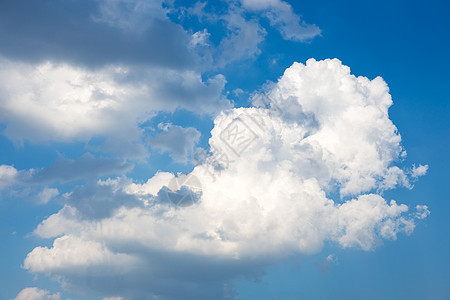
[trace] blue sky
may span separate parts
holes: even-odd
[[[0,2],[0,288],[0,299],[254,299],[446,299],[450,297],[449,171],[449,94],[450,4],[445,1],[409,2],[318,1],[314,2],[254,0],[205,2],[141,0],[89,1],[19,1]],[[245,132],[235,140],[234,132]]]

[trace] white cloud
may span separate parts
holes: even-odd
[[[113,272],[116,274],[121,274],[126,273],[128,269],[135,267],[138,260],[130,255],[118,253],[113,253],[100,242],[90,240],[86,240],[76,236],[66,235],[56,239],[53,244],[53,248],[49,249],[46,247],[38,247],[28,254],[24,267],[35,272],[47,272],[56,273],[60,272],[64,273],[70,269],[70,273],[75,274],[84,274],[89,268],[96,267],[101,267],[104,271]],[[37,259],[41,262],[39,265],[34,264],[30,265],[29,263]]]
[[[303,152],[301,156],[296,156],[297,168],[310,169],[309,161],[313,161],[324,170],[317,178],[323,185],[333,181],[338,183],[342,196],[369,191],[374,188],[391,188],[396,184],[402,184],[404,172],[392,165],[403,150],[400,144],[401,138],[388,115],[388,109],[393,103],[386,84],[380,76],[372,80],[361,76],[357,77],[350,74],[350,69],[337,60],[316,61],[310,58],[305,65],[296,63],[285,71],[284,75],[269,94],[278,104],[284,118],[299,124],[303,130],[303,140],[296,137],[293,141],[297,147],[311,150]]]
[[[207,29],[203,29],[202,31],[195,32],[192,36],[191,42],[191,46],[193,47],[200,46],[209,46],[210,44],[209,40],[210,34]]]
[[[261,53],[260,44],[264,41],[267,34],[266,29],[262,26],[261,17],[266,17],[269,21],[271,26],[279,30],[284,39],[302,42],[308,42],[316,36],[320,35],[320,29],[315,25],[306,24],[293,10],[291,6],[286,2],[277,0],[273,1],[247,0],[238,2],[234,1],[230,1],[226,3],[227,6],[225,12],[220,14],[215,7],[211,8],[208,2],[198,2],[193,6],[185,10],[189,16],[195,16],[202,24],[205,22],[224,26],[226,34],[222,36],[216,48],[212,47],[212,43],[209,42],[210,33],[206,29],[194,33],[191,41],[191,45],[211,46],[200,50],[204,63],[208,63],[211,68],[223,67],[230,63],[247,59],[254,59]],[[213,36],[217,39],[218,36]]]
[[[279,30],[284,39],[303,42],[308,41],[321,34],[321,30],[315,25],[307,24],[303,21],[301,19],[299,15],[295,14],[290,4],[284,1],[278,0],[241,0],[244,8],[253,11],[264,11],[264,15],[269,19],[271,25]]]
[[[49,290],[44,290],[34,287],[30,287],[22,290],[14,299],[15,300],[60,300],[60,295],[59,293],[51,294]]]
[[[38,203],[42,204],[46,204],[47,203],[53,198],[59,195],[59,193],[58,189],[54,188],[48,188],[46,187],[39,193],[37,197],[38,199]]]
[[[5,165],[0,165],[0,189],[7,187],[15,183],[16,182],[16,178],[19,172],[13,166]]]
[[[127,141],[130,147],[141,138],[141,131],[138,125],[152,117],[157,111],[173,111],[178,108],[186,109],[198,113],[211,113],[225,107],[230,107],[230,103],[221,95],[226,81],[222,75],[217,75],[203,82],[200,74],[193,71],[178,71],[166,69],[146,69],[109,66],[93,71],[65,64],[44,63],[39,65],[32,65],[9,61],[2,59],[0,63],[0,111],[0,122],[4,122],[7,126],[3,133],[8,137],[19,142],[23,140],[38,141],[70,141],[79,140],[86,141],[95,136],[108,136]]]
[[[12,166],[6,165],[0,165],[0,189],[13,186],[18,187],[26,187],[37,186],[43,184],[52,184],[57,182],[62,183],[81,179],[86,180],[94,180],[98,178],[96,177],[114,174],[124,174],[132,169],[133,165],[127,162],[122,159],[95,157],[91,153],[87,153],[82,156],[73,160],[62,157],[60,157],[49,166],[38,169],[18,170]],[[52,197],[56,196],[56,190],[45,188],[38,196],[39,202],[43,204],[47,202]]]
[[[220,66],[224,66],[229,63],[243,59],[251,59],[259,55],[261,51],[258,46],[264,39],[267,33],[265,29],[259,24],[258,20],[254,19],[245,19],[244,12],[241,8],[231,5],[227,14],[220,17],[221,19],[225,21],[228,33],[221,41],[216,50],[216,63]]]
[[[417,167],[414,165],[413,164],[412,172],[411,176],[414,178],[419,178],[417,177],[423,176],[427,173],[428,169],[428,165],[420,165]]]
[[[416,208],[416,218],[421,219],[425,219],[430,213],[430,212],[427,205],[417,205]]]
[[[290,67],[279,81],[271,86],[267,94],[271,107],[239,108],[224,112],[216,118],[210,141],[212,156],[208,161],[195,167],[191,174],[201,182],[202,194],[197,204],[183,208],[172,205],[166,187],[175,175],[159,172],[145,184],[130,183],[126,178],[99,182],[94,194],[101,200],[103,194],[115,197],[108,192],[107,185],[121,197],[125,193],[139,201],[141,205],[124,205],[99,218],[87,218],[88,206],[80,209],[70,202],[59,212],[41,223],[35,231],[38,236],[55,239],[52,247],[36,247],[25,259],[24,267],[29,271],[63,276],[63,281],[85,288],[86,275],[99,284],[92,289],[132,299],[151,294],[166,298],[180,298],[190,294],[197,299],[223,298],[224,283],[239,275],[256,273],[265,266],[296,253],[310,254],[320,251],[326,243],[334,243],[344,248],[354,247],[366,250],[373,249],[384,239],[395,240],[399,233],[410,234],[413,230],[415,216],[410,214],[406,205],[386,200],[375,192],[406,184],[407,174],[394,164],[403,151],[400,137],[388,114],[392,102],[386,83],[380,78],[370,79],[352,76],[349,69],[338,60],[308,61],[306,65],[296,63]],[[111,276],[128,278],[114,283],[114,291],[111,287]]]

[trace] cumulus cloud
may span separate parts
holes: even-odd
[[[60,295],[59,293],[51,294],[49,290],[44,290],[34,287],[30,287],[22,290],[14,299],[15,300],[60,300]]]
[[[76,204],[83,197],[72,194],[73,199],[60,211],[42,222],[35,231],[37,236],[54,239],[53,246],[36,248],[27,255],[23,266],[32,272],[58,275],[67,284],[95,290],[105,296],[118,296],[134,299],[151,294],[166,299],[191,297],[197,299],[225,298],[231,280],[240,275],[258,275],[264,267],[296,253],[310,254],[319,252],[327,242],[344,248],[353,247],[365,250],[373,249],[385,239],[395,240],[400,233],[411,234],[415,226],[415,220],[426,217],[426,207],[417,207],[417,212],[410,212],[407,205],[384,199],[381,194],[383,190],[405,185],[410,180],[408,172],[394,165],[403,152],[400,135],[387,114],[392,102],[386,83],[379,77],[372,80],[351,75],[350,69],[337,60],[316,61],[312,59],[305,64],[294,63],[277,82],[271,85],[263,99],[251,108],[238,108],[226,111],[216,117],[210,138],[211,156],[190,173],[201,183],[201,197],[192,206],[180,207],[171,203],[167,188],[177,175],[160,172],[141,185],[124,178],[98,182],[90,201],[83,202],[87,205],[104,196],[118,201],[107,214],[89,218],[89,210]],[[190,184],[178,186],[180,190],[190,189]],[[86,282],[96,283],[86,287]]]
[[[311,58],[306,65],[296,63],[288,69],[269,95],[278,103],[279,108],[284,114],[284,119],[294,120],[298,118],[308,119],[313,118],[316,124],[305,127],[306,137],[298,143],[298,147],[305,147],[312,149],[307,156],[320,154],[320,166],[332,171],[324,171],[318,181],[324,183],[335,181],[340,187],[340,194],[345,195],[356,194],[386,185],[391,189],[394,183],[400,183],[405,172],[392,165],[402,152],[402,148],[400,144],[401,138],[388,115],[388,108],[393,104],[387,85],[381,77],[370,80],[362,76],[356,77],[350,74],[350,68],[344,66],[337,59],[318,62]],[[304,158],[299,158],[300,166],[307,166]]]

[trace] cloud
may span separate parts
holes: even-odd
[[[425,219],[430,213],[430,212],[427,205],[417,205],[416,208],[416,218],[421,219]]]
[[[30,287],[22,290],[14,299],[15,300],[60,300],[60,295],[59,293],[51,294],[49,290],[44,290],[34,287]]]
[[[40,204],[44,204],[48,203],[51,199],[59,195],[59,193],[58,189],[52,188],[44,188],[38,195],[38,201]]]
[[[18,171],[13,166],[5,165],[0,165],[0,189],[7,187],[11,185],[15,182]]]
[[[260,45],[265,39],[267,32],[261,23],[261,18],[264,17],[268,19],[271,26],[279,30],[284,39],[300,42],[308,42],[315,37],[320,35],[321,30],[315,25],[308,24],[301,20],[299,16],[293,12],[292,7],[286,2],[277,0],[275,1],[246,0],[238,2],[230,0],[222,10],[210,7],[207,2],[198,2],[190,8],[185,9],[187,16],[193,16],[197,17],[201,24],[212,24],[224,27],[225,33],[215,45],[210,40],[211,35],[206,29],[194,33],[191,44],[200,45],[204,48],[197,48],[202,55],[204,62],[208,62],[212,69],[220,68],[237,61],[256,58],[261,52]]]
[[[237,61],[243,59],[252,59],[259,55],[261,51],[258,47],[260,43],[264,41],[266,35],[266,31],[259,23],[256,19],[247,20],[245,17],[245,12],[237,6],[231,6],[227,14],[222,16],[221,19],[225,21],[228,33],[220,42],[217,48],[215,62],[220,66],[224,66],[234,61]]]
[[[5,56],[14,60],[22,60],[35,63],[51,60],[57,62],[66,62],[91,68],[111,64],[135,64],[165,67],[181,70],[191,68],[198,59],[196,55],[189,46],[190,34],[179,25],[175,24],[169,20],[163,7],[163,1],[154,0],[148,1],[135,1],[127,0],[78,2],[74,1],[55,2],[46,0],[38,2],[26,0],[13,1],[7,0],[0,3],[0,39],[3,41],[0,46],[0,52]]]
[[[223,22],[226,33],[218,39],[221,41],[217,48],[209,47],[207,51],[200,48],[212,44],[206,43],[207,31],[199,31],[193,34],[175,22],[180,18],[181,13],[177,14],[177,10],[170,1],[154,0],[149,1],[135,0],[98,0],[85,3],[68,1],[55,3],[47,0],[38,3],[28,0],[8,1],[1,2],[0,11],[0,38],[3,42],[0,46],[0,53],[8,59],[30,62],[34,64],[49,61],[59,63],[63,62],[92,69],[108,65],[141,65],[179,70],[194,70],[216,68],[218,63],[222,67],[233,61],[252,58],[260,53],[258,46],[265,38],[266,32],[259,22],[261,16],[266,17],[271,25],[279,30],[283,38],[296,41],[308,41],[320,34],[320,29],[315,25],[306,24],[293,10],[289,4],[283,1],[261,1],[249,0],[227,3],[227,11],[221,11],[220,6],[211,10],[205,10],[206,4],[199,2],[187,11],[192,15],[197,15],[202,21]]]
[[[320,182],[327,183],[331,181],[337,182],[342,196],[356,194],[387,185],[389,189],[394,184],[388,180],[393,180],[396,184],[401,182],[403,171],[392,165],[395,160],[402,154],[401,139],[397,129],[389,118],[388,109],[393,103],[387,86],[381,77],[370,80],[362,76],[356,77],[350,74],[350,69],[336,59],[317,62],[313,59],[309,59],[305,65],[296,63],[288,69],[269,95],[277,103],[280,110],[284,113],[283,118],[288,120],[302,118],[304,123],[304,139],[299,142],[297,146],[310,149],[305,156],[298,158],[299,166],[304,168],[309,165],[308,158],[312,159],[311,155],[321,155],[321,160],[314,159],[325,171],[318,178]],[[309,125],[309,118],[313,118],[314,122]]]
[[[41,184],[59,182],[67,182],[82,179],[95,179],[100,176],[115,174],[123,174],[129,171],[133,168],[133,165],[121,159],[96,157],[88,152],[75,160],[61,157],[49,166],[38,170],[33,169],[24,174],[23,177],[24,184]]]
[[[5,1],[0,4],[0,38],[4,42],[0,46],[0,122],[7,127],[1,132],[17,143],[51,141],[66,142],[81,141],[86,142],[97,136],[104,139],[103,151],[134,158],[142,158],[148,155],[143,143],[141,125],[159,112],[183,109],[197,113],[213,115],[221,110],[233,107],[224,94],[226,79],[221,73],[205,77],[199,72],[218,68],[239,60],[255,58],[260,52],[259,46],[267,34],[259,21],[259,14],[249,14],[248,8],[260,14],[253,4],[230,2],[221,14],[205,10],[205,4],[198,3],[190,12],[209,22],[218,22],[225,30],[221,36],[210,38],[211,33],[205,28],[192,34],[170,20],[168,14],[176,10],[170,4],[159,0],[147,1],[136,0],[92,1],[88,3],[68,2],[52,3],[48,0],[38,3],[26,0]],[[281,14],[272,20],[277,28],[292,27],[279,24],[278,20],[296,19],[288,3],[278,1],[260,6]]]
[[[173,204],[167,192],[176,175],[160,172],[142,184],[123,178],[98,182],[89,192],[74,192],[64,208],[41,223],[33,233],[41,237],[54,239],[52,247],[37,247],[27,255],[23,266],[31,272],[59,276],[65,283],[82,289],[92,289],[104,296],[120,296],[131,299],[152,295],[165,299],[191,298],[200,299],[223,299],[233,293],[229,283],[239,275],[258,276],[264,267],[296,254],[316,254],[328,242],[344,248],[354,247],[365,250],[373,249],[385,239],[395,240],[400,233],[411,234],[415,226],[415,219],[426,217],[426,207],[418,206],[416,212],[410,212],[408,207],[393,200],[387,201],[381,196],[381,191],[409,183],[408,172],[395,166],[396,161],[404,155],[400,137],[388,114],[392,101],[386,83],[380,78],[355,77],[338,59],[318,61],[310,59],[306,64],[294,63],[278,81],[268,86],[265,97],[254,96],[255,107],[227,110],[216,117],[210,138],[211,156],[193,169],[189,176],[197,178],[201,196],[192,206],[182,207]],[[105,214],[96,214],[104,203],[115,203]],[[191,188],[189,183],[179,183],[178,188],[184,191]]]
[[[78,186],[71,193],[63,194],[63,199],[70,207],[75,208],[82,218],[95,219],[99,219],[111,217],[118,208],[123,207],[139,207],[144,204],[134,195],[127,194],[121,189],[115,186],[117,183],[112,184],[108,181],[104,182],[100,181],[97,185]]]
[[[279,30],[284,39],[303,42],[311,40],[315,37],[320,35],[321,31],[318,26],[305,23],[293,10],[291,5],[285,1],[277,0],[241,0],[243,7],[251,11],[263,11],[265,17],[269,20],[271,25]]]
[[[100,176],[115,174],[122,174],[131,170],[133,165],[121,159],[96,157],[88,153],[74,160],[62,157],[58,159],[51,165],[40,169],[18,170],[12,166],[4,165],[0,165],[0,182],[3,187],[10,185],[30,185],[51,184],[57,182],[68,182],[81,179],[95,179]]]
[[[124,174],[131,170],[134,166],[130,163],[122,159],[113,158],[95,157],[89,153],[75,159],[71,159],[60,157],[49,166],[38,169],[18,170],[12,166],[6,165],[0,165],[0,190],[5,190],[9,189],[14,197],[24,197],[38,204],[46,204],[52,199],[59,195],[58,189],[48,187],[49,185],[60,184],[80,180],[88,183],[95,182],[98,177],[116,174]],[[66,193],[65,198],[69,198]]]
[[[417,168],[414,164],[412,170],[412,175],[410,175],[414,178],[417,178],[421,176],[424,176],[428,170],[428,165],[419,165]]]
[[[223,75],[217,75],[204,82],[200,74],[193,71],[180,72],[166,69],[151,69],[110,66],[93,71],[65,64],[46,63],[35,65],[10,61],[2,59],[0,65],[0,122],[6,123],[6,129],[2,132],[11,139],[20,142],[26,139],[33,142],[50,141],[88,141],[94,137],[100,136],[113,137],[121,140],[130,147],[141,139],[141,131],[139,124],[148,120],[159,111],[173,111],[178,108],[189,110],[199,114],[206,113],[211,114],[218,110],[231,106],[229,102],[222,94],[226,81]]]
[[[209,40],[210,34],[207,29],[202,29],[204,30],[196,32],[192,35],[191,44],[193,47],[198,46],[209,46]]]
[[[110,26],[119,28],[127,32],[141,34],[150,27],[155,20],[168,20],[167,14],[168,9],[163,8],[163,1],[158,0],[154,1],[130,0],[98,0],[99,5],[98,12],[92,18],[95,22],[104,23]]]
[[[174,161],[186,163],[188,160],[200,138],[201,134],[198,130],[192,127],[185,128],[180,126],[168,124],[163,131],[148,139],[148,143],[154,148],[169,152]]]

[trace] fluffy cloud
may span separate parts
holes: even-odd
[[[0,122],[6,123],[5,135],[14,140],[49,141],[68,141],[81,140],[86,141],[95,136],[109,136],[130,141],[140,140],[141,131],[138,125],[152,117],[158,111],[173,111],[177,108],[182,108],[199,113],[211,113],[231,105],[221,94],[227,80],[221,75],[216,75],[204,83],[199,73],[191,71],[177,71],[165,69],[147,69],[119,67],[107,67],[93,71],[65,64],[47,63],[36,65],[14,62],[3,59],[0,63]]]
[[[204,80],[200,71],[214,69],[238,60],[256,57],[260,52],[258,45],[264,40],[266,32],[259,22],[259,13],[265,12],[273,25],[279,28],[285,38],[303,40],[307,39],[306,28],[287,2],[277,1],[256,4],[248,1],[227,3],[227,11],[218,15],[204,10],[206,4],[198,3],[190,12],[208,20],[216,19],[225,28],[224,35],[213,39],[219,43],[213,47],[209,42],[209,31],[205,29],[192,34],[170,20],[168,16],[174,8],[160,0],[148,1],[132,0],[94,1],[89,4],[84,3],[66,2],[55,5],[46,1],[39,4],[25,0],[0,3],[0,37],[4,42],[0,47],[0,122],[6,124],[4,134],[18,143],[28,140],[33,141],[87,141],[94,137],[106,137],[105,149],[132,157],[144,157],[147,153],[141,141],[142,130],[138,126],[160,111],[172,111],[179,109],[211,114],[232,106],[222,94],[227,80],[221,74],[213,75]],[[14,28],[14,34],[9,30],[4,28]],[[249,16],[249,11],[258,13]]]
[[[366,192],[374,188],[386,185],[391,189],[393,184],[399,182],[404,172],[392,165],[402,152],[400,135],[388,116],[388,109],[392,104],[392,100],[385,82],[380,77],[370,80],[364,77],[356,77],[350,74],[350,69],[342,65],[339,60],[328,60],[320,62],[310,59],[306,65],[296,63],[287,70],[279,82],[269,94],[283,113],[283,118],[298,123],[297,119],[302,119],[306,124],[302,126],[306,135],[302,140],[297,142],[295,146],[311,149],[311,151],[304,151],[299,159],[299,167],[308,167],[305,163],[315,155],[320,155],[322,159],[312,159],[324,168],[323,176],[319,177],[320,181],[327,184],[331,181],[336,181],[340,186],[340,192],[344,195]]]
[[[171,203],[168,188],[176,175],[160,172],[142,185],[123,178],[98,182],[90,201],[81,201],[95,208],[96,199],[117,199],[107,214],[92,218],[85,206],[77,206],[77,199],[83,199],[75,193],[63,209],[42,222],[34,232],[38,236],[55,239],[52,247],[37,247],[25,258],[24,267],[32,272],[59,275],[66,284],[95,290],[105,296],[121,296],[132,299],[151,294],[167,299],[187,297],[198,299],[225,298],[231,290],[227,284],[238,275],[256,275],[263,267],[296,253],[311,254],[321,250],[328,241],[344,248],[354,247],[366,250],[373,249],[384,239],[395,240],[399,233],[411,234],[415,226],[415,220],[426,217],[426,207],[418,206],[416,212],[408,212],[407,205],[385,200],[381,194],[383,190],[409,184],[408,172],[394,166],[397,159],[403,155],[400,135],[387,114],[392,102],[386,83],[380,78],[370,79],[351,75],[350,69],[337,60],[316,61],[311,59],[306,64],[294,63],[267,92],[267,96],[253,98],[256,107],[227,110],[216,118],[210,141],[211,154],[190,173],[201,183],[201,197],[193,206],[178,207]],[[187,183],[179,189],[184,192],[191,186]]]
[[[413,164],[412,172],[411,176],[414,178],[417,178],[421,176],[425,175],[428,169],[428,165],[420,165],[417,167],[414,165]]]
[[[14,299],[15,300],[59,300],[60,298],[60,293],[52,294],[48,290],[44,290],[34,287],[24,288]]]
[[[324,273],[328,273],[332,268],[332,265],[336,263],[337,263],[337,259],[335,255],[333,254],[329,254],[325,259],[318,261],[315,263],[317,267],[320,271]]]

